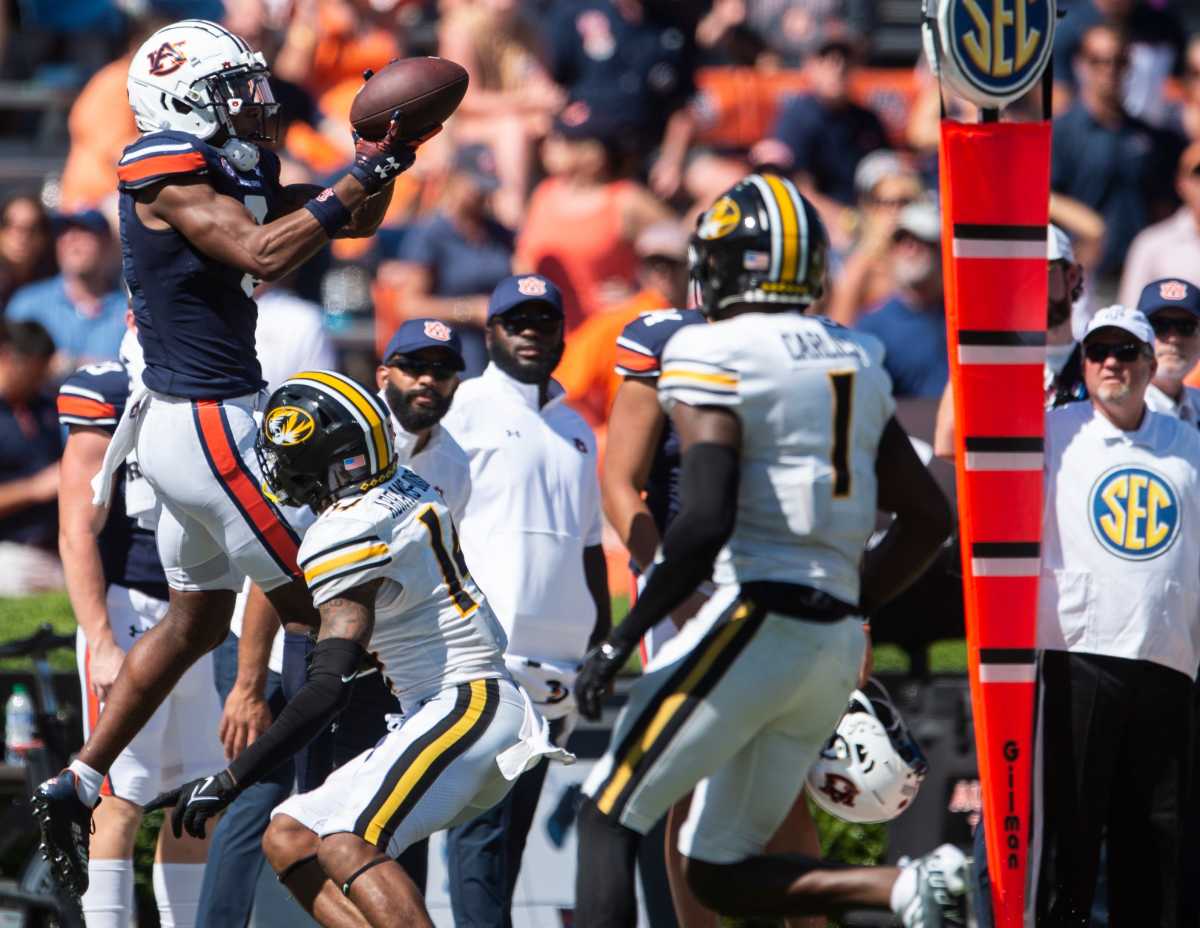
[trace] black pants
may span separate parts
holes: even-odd
[[[399,702],[389,689],[380,673],[373,673],[355,680],[349,704],[332,725],[295,756],[297,788],[300,793],[319,787],[333,770],[376,745],[388,733],[388,715],[398,720],[401,712]],[[314,645],[307,635],[285,633],[283,672],[283,692],[289,700],[306,681],[309,655]],[[426,885],[428,839],[408,847],[397,859],[423,895]]]
[[[1041,858],[1037,894],[1038,928],[1088,928],[1099,868],[1101,843],[1106,841],[1110,923],[1113,928],[1175,928],[1177,924],[1181,855],[1181,819],[1188,781],[1191,751],[1192,682],[1186,675],[1147,661],[1047,650],[1042,657],[1040,743],[1043,789],[1041,807]]]

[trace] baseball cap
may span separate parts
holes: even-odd
[[[1084,337],[1084,341],[1098,330],[1105,328],[1117,328],[1131,334],[1140,341],[1148,345],[1154,345],[1154,334],[1146,315],[1139,310],[1115,304],[1098,311],[1089,322]]]
[[[1074,265],[1075,259],[1072,245],[1069,237],[1065,231],[1051,222],[1048,226],[1048,233],[1047,240],[1048,248],[1047,261],[1065,261]]]
[[[111,235],[111,228],[103,213],[96,209],[87,209],[82,211],[67,213],[60,213],[53,217],[52,226],[55,235],[59,235],[71,228],[82,228],[97,235],[106,236]]]
[[[1139,297],[1137,308],[1148,317],[1158,311],[1166,309],[1177,309],[1184,310],[1200,317],[1200,292],[1195,285],[1179,278],[1164,278],[1150,282],[1143,288]]]
[[[397,355],[408,355],[427,348],[436,348],[445,350],[452,354],[459,370],[465,369],[460,337],[450,326],[440,320],[424,318],[414,318],[405,321],[388,342],[382,355],[384,363]]]
[[[470,144],[458,149],[453,159],[452,171],[468,176],[482,191],[491,192],[500,187],[500,181],[496,172],[495,158],[490,148],[484,144]]]
[[[563,315],[563,306],[561,293],[556,285],[546,277],[538,274],[514,275],[504,279],[494,289],[489,300],[487,315],[488,321],[519,306],[530,303],[536,303],[546,306],[559,315]]]
[[[928,244],[938,244],[941,239],[941,217],[939,208],[933,200],[926,198],[910,203],[902,209],[898,217],[896,232],[905,232]]]
[[[677,222],[665,221],[651,224],[638,235],[634,244],[635,253],[641,258],[662,257],[685,263],[688,256],[688,235]]]
[[[861,34],[844,21],[835,19],[826,21],[820,28],[810,46],[813,52],[817,54],[822,54],[834,49],[840,50],[850,57],[855,57],[863,51],[863,40]]]
[[[855,190],[860,197],[869,196],[879,182],[888,177],[896,175],[909,175],[913,173],[897,153],[890,149],[879,149],[864,156],[859,162],[855,170],[854,179]]]
[[[584,99],[575,99],[566,104],[554,120],[553,131],[558,135],[570,140],[595,140],[607,145],[619,148],[627,143],[632,126],[628,118],[611,106],[595,105]]]

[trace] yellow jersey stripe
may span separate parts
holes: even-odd
[[[660,381],[681,380],[692,380],[712,386],[725,387],[735,391],[739,383],[738,377],[733,375],[711,373],[674,368],[665,369],[660,377]]]
[[[386,433],[383,420],[374,407],[360,395],[358,389],[343,382],[338,378],[321,371],[306,371],[295,374],[291,379],[295,380],[299,379],[315,381],[333,390],[351,402],[365,418],[370,427],[375,448],[377,468],[383,468],[389,459]]]
[[[425,775],[437,759],[471,731],[483,714],[487,700],[487,680],[474,680],[469,683],[471,694],[468,706],[462,717],[442,735],[428,745],[405,771],[382,806],[370,822],[363,837],[369,843],[375,845],[388,822]]]
[[[712,640],[703,654],[683,681],[679,688],[662,701],[653,719],[641,737],[620,761],[597,800],[597,806],[603,814],[610,814],[616,801],[631,778],[639,762],[652,749],[657,738],[668,725],[675,714],[684,706],[691,691],[704,676],[741,629],[741,622],[752,612],[744,604],[737,609],[728,623]]]
[[[773,174],[768,173],[763,175],[777,202],[781,218],[783,254],[779,281],[792,283],[796,279],[798,267],[798,222],[796,204],[782,180]]]
[[[304,570],[305,582],[310,583],[324,574],[344,566],[367,560],[371,558],[388,554],[389,550],[385,543],[379,543],[360,548],[354,548],[319,561]]]

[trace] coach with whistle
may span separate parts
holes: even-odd
[[[1102,840],[1107,843],[1108,906],[1113,923],[1172,928],[1177,925],[1181,844],[1181,814],[1190,754],[1191,697],[1200,646],[1200,437],[1197,428],[1147,408],[1146,391],[1156,370],[1154,331],[1143,312],[1114,305],[1098,312],[1089,325],[1083,343],[1084,376],[1090,399],[1053,410],[1046,417],[1044,516],[1038,630],[1041,689],[1035,785],[1040,772],[1041,794],[1035,796],[1033,861],[1040,861],[1034,895],[1039,927],[1087,926],[1097,880]]]

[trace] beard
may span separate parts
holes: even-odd
[[[1122,402],[1128,398],[1132,392],[1132,385],[1125,383],[1107,382],[1098,387],[1097,392],[1098,397],[1103,401],[1108,402]]]
[[[1052,329],[1061,325],[1070,318],[1072,310],[1072,302],[1068,299],[1056,300],[1052,299],[1048,299],[1047,312],[1047,327]]]
[[[504,373],[521,383],[539,385],[547,382],[561,359],[565,346],[564,342],[560,341],[543,360],[528,360],[520,358],[509,352],[499,339],[492,339],[489,348],[491,359]]]
[[[451,402],[451,398],[442,396],[432,389],[424,388],[402,391],[389,381],[385,386],[385,401],[399,423],[408,433],[418,433],[431,427],[442,419],[448,410]],[[414,400],[419,397],[428,397],[433,404],[427,408],[417,408],[412,405]]]
[[[1172,348],[1159,347],[1156,351],[1157,369],[1156,378],[1171,381],[1181,381],[1187,376],[1193,365],[1184,355]]]
[[[920,286],[930,279],[935,270],[935,262],[932,254],[923,254],[919,256],[906,256],[895,261],[893,265],[893,272],[896,283],[903,288]]]

